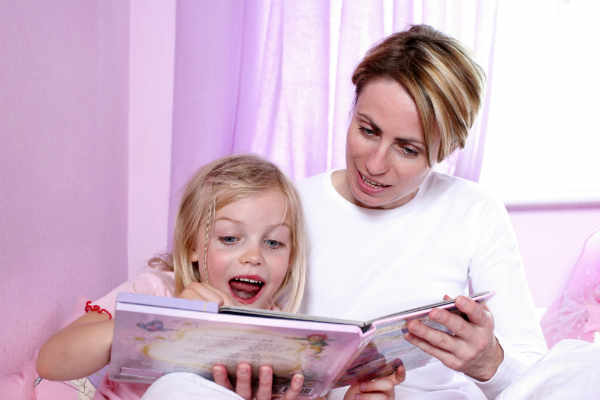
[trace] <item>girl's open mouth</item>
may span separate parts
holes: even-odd
[[[236,276],[229,281],[230,290],[234,298],[241,303],[246,304],[250,304],[257,300],[261,290],[266,283],[258,276]]]

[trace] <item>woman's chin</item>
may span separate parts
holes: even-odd
[[[358,205],[364,208],[383,208],[386,203],[385,199],[378,198],[370,194],[364,192],[358,188],[352,187],[351,190],[351,194],[353,198],[353,202]]]

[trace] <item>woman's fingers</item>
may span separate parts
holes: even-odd
[[[425,342],[438,349],[450,352],[456,352],[460,343],[461,339],[440,330],[431,327],[419,320],[413,320],[408,323],[407,326],[409,333],[421,341]]]
[[[429,354],[441,361],[445,365],[452,369],[460,370],[460,363],[457,357],[455,357],[453,353],[447,350],[440,348],[435,345],[431,344],[431,342],[422,338],[419,334],[419,330],[415,329],[414,331],[409,330],[409,333],[405,337],[407,341]],[[427,327],[427,329],[433,329],[428,327]]]
[[[406,337],[408,341],[437,358],[448,367],[462,372],[474,378],[481,380],[491,379],[503,358],[503,351],[493,333],[494,326],[493,317],[487,308],[483,305],[463,296],[459,296],[456,300],[456,308],[465,315],[467,319],[443,309],[434,309],[429,314],[429,318],[433,321],[439,323],[449,329],[451,334],[430,327],[418,320],[410,321],[407,325],[409,333]]]
[[[493,319],[490,313],[485,306],[467,297],[463,296],[458,296],[455,302],[457,309],[467,315],[469,321],[473,324],[479,326],[493,326]]]

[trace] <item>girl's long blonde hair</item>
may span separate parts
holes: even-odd
[[[283,195],[292,235],[289,269],[280,288],[273,300],[283,311],[296,312],[301,304],[306,279],[307,243],[303,214],[299,195],[291,182],[274,164],[254,155],[235,155],[218,159],[199,169],[186,185],[175,222],[173,248],[173,253],[153,258],[148,262],[150,266],[161,265],[175,271],[175,293],[179,294],[190,282],[200,282],[200,271],[202,261],[193,263],[191,259],[199,235],[203,235],[206,243],[214,222],[215,213],[225,206],[239,200],[267,190],[279,190]],[[205,259],[206,249],[195,249],[199,253],[201,261]]]

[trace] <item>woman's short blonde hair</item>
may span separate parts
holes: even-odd
[[[177,294],[193,281],[200,282],[200,263],[191,261],[193,251],[198,251],[201,261],[205,256],[206,249],[194,249],[199,235],[206,235],[206,240],[214,222],[214,214],[224,206],[267,190],[279,190],[286,200],[286,217],[290,222],[292,244],[291,248],[289,268],[281,287],[273,299],[283,311],[294,312],[299,308],[303,296],[306,277],[307,243],[303,213],[299,196],[293,185],[285,175],[272,163],[254,155],[233,155],[216,160],[199,169],[186,185],[175,222],[173,248],[172,254],[154,258],[149,261],[149,265],[165,264],[175,272],[175,290]]]
[[[387,78],[396,81],[409,93],[416,105],[419,113],[428,154],[429,165],[440,162],[456,149],[464,147],[469,131],[473,124],[481,104],[484,80],[484,73],[458,41],[426,25],[415,25],[408,30],[390,35],[381,42],[369,50],[354,72],[352,78],[355,88],[355,103],[366,84],[374,79]],[[440,146],[437,154],[432,154],[434,139],[440,137]]]

